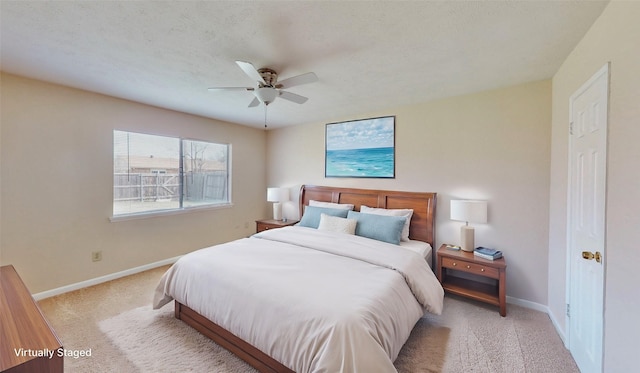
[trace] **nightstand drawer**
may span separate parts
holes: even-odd
[[[257,223],[257,232],[261,232],[262,231],[276,228],[280,228],[280,226],[275,226],[270,224],[260,223],[261,222]]]
[[[488,266],[484,266],[480,264],[468,262],[461,260],[454,259],[445,257],[441,257],[443,267],[461,271],[481,275],[487,277],[498,279],[499,277],[499,270]]]
[[[268,219],[263,220],[256,220],[256,232],[258,233],[263,231],[295,225],[299,220],[285,220],[287,221]]]

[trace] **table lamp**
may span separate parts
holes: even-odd
[[[267,202],[273,202],[273,220],[283,220],[282,215],[282,203],[289,200],[289,188],[283,188],[271,187],[267,189]]]
[[[451,200],[451,208],[450,219],[453,220],[467,222],[464,226],[461,227],[461,239],[460,246],[463,251],[472,252],[474,251],[474,227],[469,226],[469,222],[474,223],[487,223],[487,201],[467,200]]]

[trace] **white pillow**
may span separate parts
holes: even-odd
[[[344,218],[328,215],[323,213],[320,217],[320,222],[317,229],[322,230],[342,233],[351,234],[355,234],[356,227],[357,223],[357,219],[350,219]]]
[[[406,217],[406,221],[401,234],[401,241],[409,241],[409,233],[410,221],[413,213],[413,209],[395,209],[373,208],[363,205],[359,208],[361,213],[391,216],[399,216]]]
[[[341,204],[335,203],[310,200],[309,202],[309,206],[321,207],[328,208],[340,209],[349,210],[353,210],[354,206],[353,204]]]

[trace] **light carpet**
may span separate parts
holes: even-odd
[[[173,316],[173,308],[170,304],[157,311],[151,310],[151,298],[159,279],[169,266],[162,267],[42,300],[38,303],[67,350],[91,350],[91,356],[77,359],[65,358],[65,373],[112,372],[122,373],[149,372],[197,372],[242,373],[255,371],[237,358]],[[546,314],[509,304],[506,318],[500,317],[496,307],[453,296],[446,295],[443,315],[437,316],[429,314],[419,321],[394,364],[400,373],[427,372],[478,372],[483,373],[542,372],[579,372],[572,358],[564,346]]]
[[[547,315],[515,306],[510,307],[508,318],[501,318],[496,311],[447,297],[444,316],[427,316],[419,321],[395,364],[398,372],[578,372],[575,364],[551,327]],[[99,327],[140,372],[174,372],[179,371],[202,372],[256,372],[253,368],[173,316],[173,308],[168,305],[162,309],[154,311],[149,305],[137,308],[100,322]]]

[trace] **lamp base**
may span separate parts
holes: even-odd
[[[474,250],[474,228],[466,225],[461,227],[461,245],[460,245],[462,250],[468,252],[473,252]]]
[[[273,204],[273,219],[276,220],[282,220],[282,205],[280,202],[276,202],[274,203]]]

